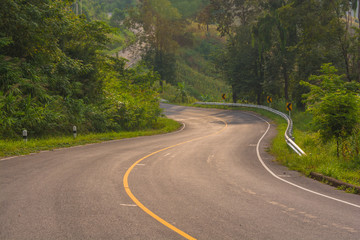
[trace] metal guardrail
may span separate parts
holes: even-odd
[[[285,140],[288,146],[294,150],[297,154],[301,156],[306,154],[294,141],[294,137],[292,136],[293,132],[293,123],[291,119],[288,115],[284,113],[266,106],[250,104],[230,103],[207,102],[197,102],[194,104],[207,105],[220,105],[231,106],[242,107],[257,108],[266,110],[278,115],[284,118],[288,123],[287,130],[286,128],[285,135]]]

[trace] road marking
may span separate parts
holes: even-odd
[[[214,158],[214,154],[210,154],[207,159],[207,163],[209,164]]]
[[[225,126],[220,130],[214,133],[201,137],[200,137],[179,143],[159,150],[149,154],[142,158],[136,161],[126,172],[123,178],[123,185],[128,196],[132,199],[135,204],[139,207],[146,213],[165,226],[174,231],[185,238],[188,239],[194,240],[195,238],[177,228],[160,217],[144,206],[132,193],[129,186],[128,179],[129,175],[136,165],[137,165],[142,161],[156,154],[175,147],[191,142],[205,138],[210,136],[219,134],[226,129],[228,125],[226,121],[220,119],[224,124]],[[185,128],[185,123],[184,126]]]
[[[25,155],[19,155],[21,156],[16,156],[4,158],[0,159],[0,161],[5,161],[18,157],[23,156]]]
[[[121,206],[132,207],[137,207],[137,205],[135,204],[120,204]]]
[[[256,195],[256,192],[255,192],[250,189],[245,189],[243,188],[242,190],[247,193],[252,195]]]
[[[267,130],[265,132],[259,140],[257,144],[256,150],[257,152],[257,156],[260,162],[265,169],[273,176],[281,181],[305,191],[309,192],[322,197],[326,198],[345,204],[358,208],[360,208],[360,205],[358,205],[339,199],[311,190],[286,180],[278,176],[273,172],[271,171],[269,167],[265,164],[260,155],[259,147],[261,142],[268,132],[271,126],[269,122],[263,118],[256,115],[251,114],[249,113],[245,113],[254,116],[262,120],[268,124]]]

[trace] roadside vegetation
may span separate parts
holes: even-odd
[[[136,131],[124,131],[100,133],[78,133],[75,139],[71,132],[55,137],[47,137],[37,138],[29,137],[28,141],[10,139],[12,140],[0,140],[0,158],[10,156],[19,155],[23,155],[42,151],[75,146],[80,145],[95,143],[126,138],[130,138],[142,136],[148,136],[158,134],[162,134],[175,131],[180,128],[180,124],[173,120],[165,118],[160,118],[157,122],[151,126],[142,130]]]
[[[106,22],[92,19],[87,15],[75,14],[74,10],[73,1],[47,0],[39,1],[22,1],[4,0],[0,4],[0,139],[8,144],[21,139],[23,130],[27,130],[29,138],[36,139],[42,139],[59,138],[68,134],[75,125],[83,134],[106,133],[136,131],[148,130],[152,126],[156,131],[161,115],[157,90],[154,86],[155,82],[159,80],[159,74],[141,65],[130,69],[125,68],[125,59],[113,57],[105,53],[111,43],[110,35],[114,33],[110,26]]]
[[[353,149],[347,149],[350,151],[340,157],[337,157],[337,147],[335,139],[325,142],[321,141],[321,138],[319,132],[314,132],[311,126],[311,121],[308,120],[313,117],[301,112],[293,114],[295,142],[305,151],[306,156],[299,156],[289,148],[284,140],[283,134],[286,128],[286,123],[282,123],[278,124],[278,129],[279,133],[274,140],[270,152],[276,156],[277,161],[293,170],[301,172],[309,177],[311,172],[319,173],[325,176],[328,176],[353,185],[360,186],[360,165],[359,158],[353,158],[352,154],[354,154]],[[353,189],[348,189],[349,192],[358,193]],[[307,127],[303,126],[308,123]],[[350,140],[355,140],[355,137]],[[303,127],[297,127],[299,125]]]

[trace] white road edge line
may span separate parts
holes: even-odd
[[[186,126],[185,123],[180,120],[172,119],[172,120],[180,122],[182,126],[181,127],[181,128],[176,131],[162,134],[159,135],[170,135],[178,133],[184,130]]]
[[[2,161],[6,161],[17,157],[26,156],[24,155],[17,155],[19,156],[14,156],[0,159],[0,163]]]
[[[298,188],[305,191],[333,200],[339,202],[358,208],[360,208],[360,205],[358,205],[339,199],[323,194],[320,193],[306,188],[293,183],[281,178],[282,177],[277,176],[274,172],[272,172],[269,168],[264,162],[260,155],[259,147],[262,140],[265,137],[269,130],[271,125],[270,124],[268,121],[263,118],[259,117],[259,116],[248,113],[245,113],[254,116],[262,120],[268,124],[267,130],[265,132],[259,140],[257,144],[256,150],[257,152],[257,156],[260,162],[265,169],[272,175],[276,178],[288,184]]]
[[[132,207],[137,207],[137,205],[135,204],[120,204],[121,206]]]

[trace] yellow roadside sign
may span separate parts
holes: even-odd
[[[287,111],[292,111],[292,103],[288,102],[287,104],[286,102],[286,107]]]
[[[272,103],[272,97],[268,96],[267,97],[267,101],[268,103]]]

